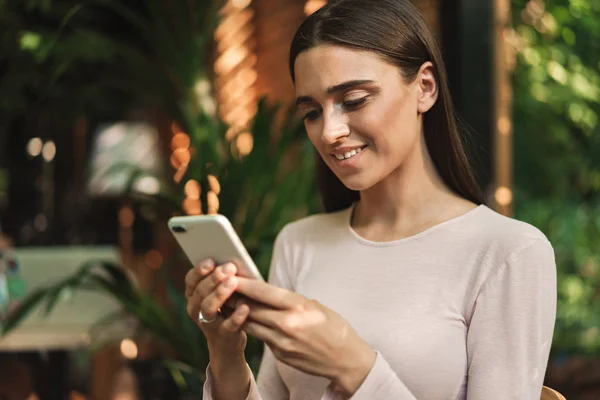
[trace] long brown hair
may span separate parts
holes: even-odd
[[[439,91],[437,102],[424,116],[424,133],[427,147],[437,170],[444,182],[457,194],[477,204],[484,204],[483,195],[469,162],[458,125],[450,94],[447,75],[440,50],[422,15],[409,0],[338,0],[331,2],[308,17],[298,29],[291,43],[289,66],[291,77],[295,84],[294,64],[298,54],[324,43],[370,51],[399,68],[406,82],[414,81],[421,66],[429,60],[434,65]],[[318,185],[325,210],[331,212],[346,208],[359,198],[359,192],[348,190],[317,154]]]

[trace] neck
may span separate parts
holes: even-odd
[[[453,212],[449,210],[459,204],[464,207],[466,203],[470,203],[451,191],[438,174],[426,146],[424,138],[417,144],[401,166],[378,184],[360,193],[360,201],[355,210],[353,225],[357,227],[365,227],[373,224],[402,231],[410,231],[413,227],[418,226],[441,219]]]

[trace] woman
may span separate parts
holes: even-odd
[[[206,335],[211,353],[204,398],[223,399],[463,399],[539,399],[553,332],[556,302],[556,275],[552,246],[541,232],[530,225],[501,216],[485,206],[468,163],[455,120],[441,55],[422,17],[408,0],[342,0],[331,3],[308,18],[300,27],[291,45],[290,70],[308,135],[322,159],[325,176],[320,187],[328,213],[312,216],[285,226],[276,240],[268,284],[235,276],[235,265],[216,266],[208,259],[185,276],[188,311]],[[267,344],[256,384],[244,360],[246,333],[258,337]],[[236,303],[235,313],[226,317],[218,313],[235,291],[250,300]]]

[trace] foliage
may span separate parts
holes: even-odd
[[[513,0],[514,44],[519,52],[514,77],[515,168],[515,210],[517,218],[533,223],[547,235],[555,249],[558,272],[558,305],[554,344],[554,353],[583,353],[600,354],[600,155],[600,18],[600,2],[593,0]]]
[[[176,376],[192,385],[203,378],[204,370],[208,361],[208,350],[201,332],[185,312],[185,297],[170,284],[168,293],[171,301],[175,306],[173,311],[157,303],[149,293],[140,290],[121,267],[101,260],[90,260],[71,276],[30,293],[19,308],[1,325],[3,335],[9,333],[21,324],[26,317],[35,309],[44,307],[46,315],[50,314],[58,302],[79,290],[87,290],[107,293],[122,306],[122,311],[107,316],[101,323],[108,324],[128,314],[135,316],[140,328],[157,338],[162,347],[176,352],[178,360],[169,360],[168,365],[177,371]]]
[[[70,121],[81,115],[102,116],[134,106],[160,110],[190,135],[193,157],[182,180],[195,179],[206,189],[209,174],[217,177],[221,187],[219,212],[230,219],[262,272],[266,275],[275,236],[284,224],[319,208],[314,190],[313,151],[303,132],[301,123],[278,107],[270,107],[262,100],[250,131],[254,138],[253,151],[242,158],[225,137],[227,126],[204,108],[195,91],[198,82],[209,82],[213,32],[217,18],[218,1],[108,0],[75,1],[29,0],[21,3],[5,3],[0,13],[8,28],[3,34],[6,78],[0,84],[0,115],[4,121],[34,105],[52,117],[61,116]],[[206,344],[200,332],[186,315],[184,298],[171,287],[169,292],[174,309],[168,310],[115,274],[117,269],[104,263],[103,267],[113,279],[99,278],[87,265],[75,274],[32,294],[19,314],[15,314],[4,329],[11,330],[31,311],[45,302],[49,311],[63,290],[87,289],[108,293],[122,304],[125,311],[135,316],[140,326],[174,347],[179,372],[182,363],[194,367],[193,371],[203,371],[207,364]],[[183,188],[179,187],[177,193],[143,198],[159,217],[157,223],[164,224],[167,217],[182,212]],[[260,344],[251,340],[248,345],[247,357],[251,366],[256,367],[260,356]],[[207,206],[206,190],[202,190],[202,205]]]
[[[0,85],[0,113],[4,117],[34,106],[42,108],[48,113],[59,113],[73,116],[105,113],[128,107],[133,103],[144,106],[163,106],[171,113],[194,111],[176,109],[186,103],[194,83],[205,74],[214,26],[217,21],[215,8],[219,3],[215,1],[167,2],[160,0],[126,1],[106,0],[76,1],[29,0],[20,2],[7,1],[0,9],[0,19],[3,23],[2,44],[4,78]]]

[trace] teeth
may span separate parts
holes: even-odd
[[[362,149],[358,148],[360,149],[355,149],[350,151],[343,154],[335,154],[335,157],[339,160],[341,160],[348,159],[361,152]]]

